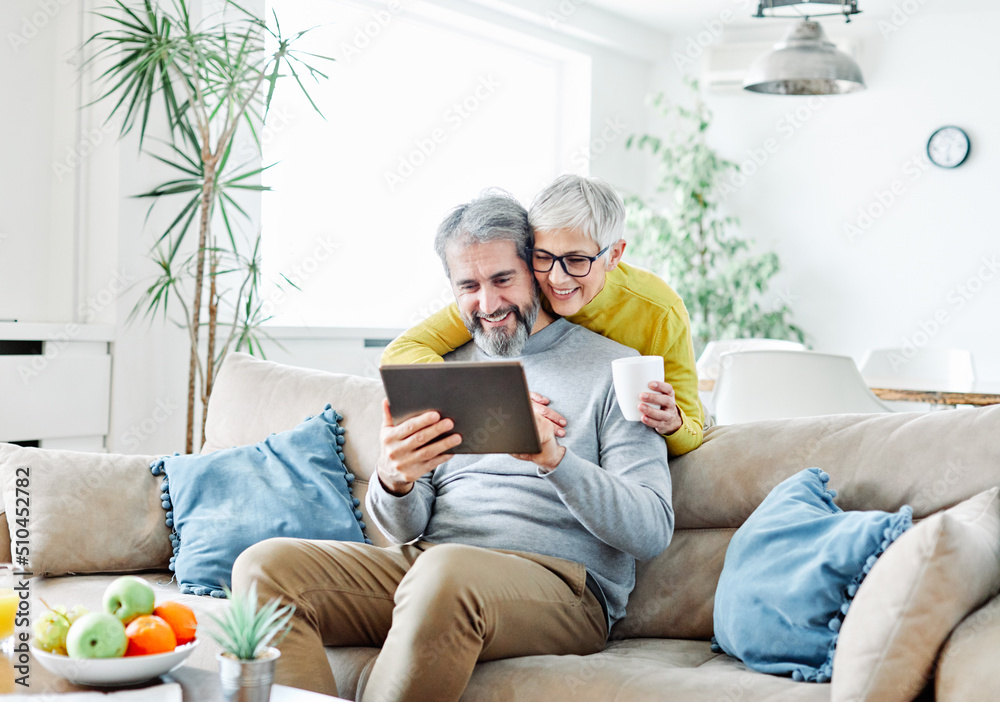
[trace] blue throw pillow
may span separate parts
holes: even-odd
[[[273,536],[371,543],[364,535],[358,499],[352,496],[353,475],[345,468],[343,449],[345,430],[338,425],[342,417],[327,404],[325,410],[288,431],[274,434],[258,444],[218,451],[207,455],[180,455],[162,458],[150,464],[154,476],[163,474],[162,499],[174,549],[170,567],[175,572],[181,593],[224,597],[222,585],[230,586],[232,566],[243,549]]]
[[[739,529],[729,544],[715,598],[713,647],[741,660],[749,667],[760,672],[792,676],[794,680],[821,682],[830,681],[835,647],[841,623],[860,584],[881,553],[912,524],[912,508],[905,506],[895,513],[876,511],[844,511],[834,504],[835,491],[825,488],[830,476],[818,468],[808,468],[778,484]]]

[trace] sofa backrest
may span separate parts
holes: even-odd
[[[671,462],[676,529],[672,545],[660,556],[637,567],[637,585],[630,598],[627,616],[613,629],[612,638],[656,637],[707,639],[711,636],[714,593],[731,536],[777,483],[803,469],[816,465],[831,475],[829,487],[837,491],[836,503],[845,510],[898,510],[904,503],[913,507],[916,519],[953,505],[1000,482],[1000,406],[983,408],[910,413],[824,416],[712,427],[701,447]]]
[[[207,412],[203,453],[259,442],[271,434],[292,429],[308,417],[321,412],[328,403],[344,417],[340,425],[346,429],[344,450],[347,467],[355,475],[354,494],[360,500],[368,537],[375,543],[383,546],[389,543],[370,520],[365,505],[368,482],[374,472],[378,453],[378,438],[381,425],[381,402],[385,395],[380,381],[357,376],[304,369],[265,361],[243,353],[229,353],[215,383]]]

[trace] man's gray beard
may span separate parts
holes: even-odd
[[[526,344],[538,315],[540,307],[540,300],[539,296],[534,296],[531,307],[524,311],[513,305],[508,309],[514,313],[516,324],[514,331],[510,332],[505,328],[496,328],[488,331],[484,329],[479,319],[482,315],[478,312],[474,312],[471,320],[463,319],[474,341],[483,352],[492,357],[515,357],[520,355]]]

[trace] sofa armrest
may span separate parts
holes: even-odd
[[[966,702],[973,699],[1000,700],[1000,676],[996,676],[996,654],[1000,647],[1000,595],[998,595],[963,620],[955,629],[943,647],[938,659],[935,687],[935,698],[940,701]]]
[[[12,554],[11,551],[11,539],[6,517],[5,512],[0,512],[0,563],[10,563]]]

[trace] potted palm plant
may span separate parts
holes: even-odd
[[[328,77],[312,65],[316,59],[334,60],[296,50],[293,45],[307,30],[285,36],[275,13],[272,25],[230,0],[226,0],[222,11],[199,22],[192,18],[190,0],[111,0],[110,6],[96,12],[109,27],[91,36],[83,46],[91,52],[86,63],[104,62],[99,80],[106,84],[98,100],[114,101],[109,118],[122,114],[121,137],[137,128],[140,152],[146,150],[150,114],[155,105],[162,105],[167,124],[165,138],[157,140],[149,155],[172,169],[174,177],[149,191],[135,195],[171,208],[167,226],[158,233],[150,255],[157,272],[129,317],[176,313],[189,338],[186,453],[196,450],[194,428],[199,423],[203,441],[205,413],[218,369],[230,349],[260,351],[261,323],[266,320],[260,293],[260,239],[242,241],[235,223],[241,218],[250,220],[238,194],[269,189],[256,181],[263,170],[256,161],[238,162],[234,145],[240,130],[250,136],[260,154],[260,137],[277,84],[290,76],[319,113],[304,84],[307,77],[315,81]],[[225,235],[213,230],[213,220],[220,219]],[[201,422],[196,422],[196,399],[201,401]]]
[[[232,702],[266,702],[269,698],[276,663],[281,654],[277,647],[290,628],[290,622],[295,610],[294,605],[281,606],[275,597],[259,608],[255,581],[245,593],[234,594],[227,586],[223,588],[230,604],[221,616],[211,615],[220,632],[210,632],[211,637],[224,649],[217,656],[220,666],[220,681],[226,699]]]

